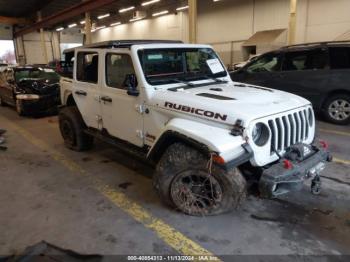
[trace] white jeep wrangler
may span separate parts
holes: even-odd
[[[185,213],[192,215],[214,215],[234,209],[246,198],[246,181],[257,180],[261,196],[274,197],[302,187],[304,179],[312,179],[311,191],[316,194],[320,191],[320,172],[324,169],[326,161],[331,161],[331,156],[326,149],[325,143],[319,148],[313,144],[315,135],[315,119],[313,110],[309,101],[291,94],[262,87],[232,82],[220,59],[210,46],[185,44],[172,41],[127,41],[123,40],[99,43],[65,51],[66,61],[74,61],[72,77],[62,77],[61,82],[61,100],[63,104],[59,114],[60,129],[66,145],[71,149],[78,151],[87,150],[92,146],[94,137],[104,140],[128,152],[147,159],[156,166],[154,185],[162,200]]]

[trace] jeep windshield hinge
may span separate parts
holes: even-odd
[[[136,107],[137,112],[141,113],[139,114],[144,114],[146,110],[146,108],[144,104],[137,104]]]

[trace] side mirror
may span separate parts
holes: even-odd
[[[124,85],[127,89],[127,94],[131,96],[137,96],[139,95],[139,91],[137,89],[137,79],[135,74],[127,74],[125,78]]]

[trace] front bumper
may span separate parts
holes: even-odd
[[[325,168],[326,162],[331,162],[332,158],[331,154],[326,149],[300,144],[298,149],[300,152],[300,148],[307,148],[308,152],[307,156],[303,156],[296,158],[286,154],[283,159],[265,169],[262,174],[259,183],[259,190],[262,197],[272,198],[293,191],[300,190],[303,186],[304,181],[311,179],[315,180],[319,179],[319,173]]]
[[[38,98],[40,99],[26,100],[22,100],[22,104],[23,110],[25,114],[33,114],[44,113],[54,111],[56,111],[58,106],[60,102],[59,96],[55,94],[56,95],[42,95]]]

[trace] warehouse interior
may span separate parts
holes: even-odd
[[[87,261],[150,261],[284,261],[297,260],[348,261],[350,252],[350,58],[350,0],[54,0],[0,0],[0,184],[2,188],[0,192],[0,261],[38,261],[46,256],[49,261],[78,261],[76,255]],[[326,152],[320,168],[322,175],[315,171],[316,179],[306,181],[297,191],[266,199],[256,186],[257,181],[247,182],[247,200],[236,210],[213,216],[190,216],[166,205],[155,191],[154,173],[165,167],[155,166],[132,154],[136,143],[120,138],[132,146],[130,150],[122,150],[120,141],[109,139],[102,128],[90,151],[69,150],[62,129],[61,112],[68,107],[77,107],[81,125],[89,129],[85,117],[95,108],[94,101],[99,100],[101,108],[119,96],[120,106],[131,101],[127,109],[115,107],[108,114],[110,121],[122,115],[123,119],[113,124],[117,134],[121,129],[130,135],[135,130],[123,130],[137,120],[152,131],[136,130],[145,143],[142,150],[155,150],[160,155],[167,150],[146,143],[164,141],[156,133],[159,124],[167,131],[177,133],[177,138],[164,137],[167,147],[185,136],[190,146],[197,143],[190,134],[213,136],[207,147],[219,140],[225,150],[233,145],[225,140],[223,135],[242,136],[241,143],[250,143],[248,122],[264,122],[265,116],[279,113],[277,123],[266,122],[270,144],[268,158],[277,153],[274,161],[251,171],[260,162],[252,156],[264,156],[265,151],[253,152],[248,163],[239,162],[239,171],[263,176],[265,170],[278,163],[287,170],[303,166],[283,155],[279,148],[291,146],[282,153],[293,152],[293,127],[300,128],[308,149],[317,151],[315,144]],[[160,95],[151,106],[146,100],[157,93],[141,91],[153,86],[149,76],[141,77],[147,56],[150,61],[163,58],[163,53],[141,57],[140,68],[131,69],[135,78],[126,78],[128,85],[124,93],[107,90],[108,100],[101,102],[106,96],[93,97],[83,106],[66,96],[67,85],[73,85],[72,99],[93,91],[95,82],[79,80],[79,48],[86,47],[85,54],[92,66],[95,57],[116,51],[132,56],[135,65],[134,50],[147,50],[149,44],[182,49],[213,48],[216,71],[206,61],[213,75],[202,79],[217,85],[195,94],[223,100],[213,106],[210,100],[190,100],[196,82],[180,77],[167,84],[171,91]],[[28,68],[58,75],[55,111],[28,117],[22,104],[33,98],[15,77],[9,81],[9,75]],[[293,57],[290,71],[286,70],[289,49],[293,52],[323,52],[329,61],[325,66],[322,59],[300,62],[305,54]],[[231,119],[229,104],[226,100],[238,100],[240,117],[228,125],[216,122],[204,127],[208,118]],[[99,60],[97,87],[108,84],[109,56]],[[223,162],[226,169],[226,155],[212,149],[209,154],[207,167]],[[282,117],[283,113],[307,100],[312,101],[294,118],[293,113]],[[256,70],[255,65],[275,63],[262,61],[270,56],[282,57],[282,62]],[[151,112],[162,103],[163,98],[169,111],[165,114]],[[226,91],[224,84],[230,83],[247,91]],[[13,90],[14,104],[6,100],[5,88]],[[196,125],[190,123],[194,116],[181,116],[183,112],[197,114]],[[172,117],[181,120],[183,124],[168,130],[166,125],[177,124]],[[282,93],[275,97],[269,87],[295,94]],[[91,114],[90,119],[103,124],[103,117]],[[58,71],[66,67],[72,70],[70,77]],[[152,77],[160,77],[163,69],[154,70]],[[314,183],[322,187],[322,192],[314,192]],[[342,53],[336,59],[335,48],[342,48]],[[309,141],[307,136],[312,134],[315,128],[314,138]],[[290,89],[278,89],[276,85],[285,86]],[[253,130],[263,135],[265,129]],[[188,92],[182,97],[175,96],[182,92]],[[188,155],[188,151],[180,151],[182,156]],[[278,139],[275,132],[284,137]],[[223,76],[214,75],[225,71]],[[24,81],[35,79],[28,76]]]

